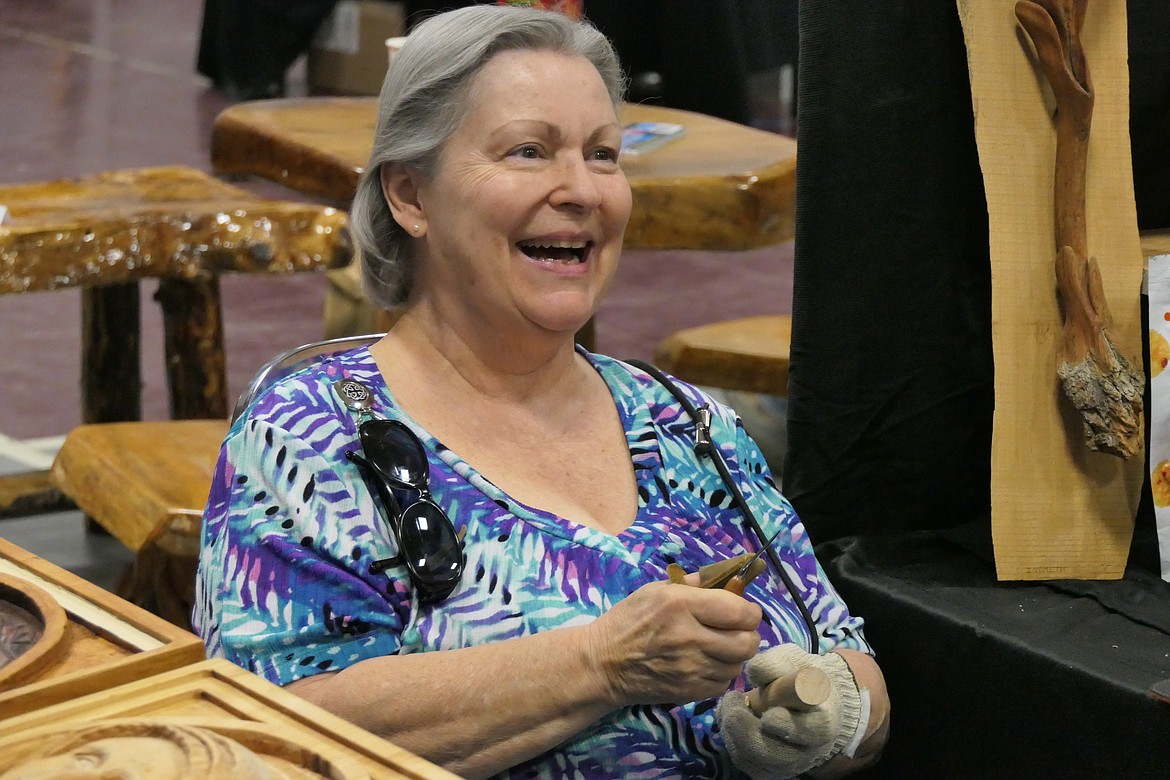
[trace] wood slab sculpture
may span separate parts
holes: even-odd
[[[997,577],[1002,580],[1117,579],[1124,573],[1143,476],[1139,376],[1125,355],[1140,355],[1142,251],[1136,224],[1128,130],[1127,20],[1124,3],[1047,0],[1019,4],[1014,0],[957,0],[967,50],[976,140],[988,207],[992,293],[992,343],[995,362],[995,403],[991,471],[991,521]]]

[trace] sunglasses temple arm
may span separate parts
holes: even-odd
[[[399,564],[402,560],[401,556],[397,555],[394,557],[376,560],[368,567],[369,574],[379,574]]]

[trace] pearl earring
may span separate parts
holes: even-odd
[[[412,228],[412,232],[417,234],[420,230],[420,226],[418,224],[414,224]]]

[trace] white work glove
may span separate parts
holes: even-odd
[[[863,696],[845,659],[838,654],[810,655],[794,644],[785,644],[756,655],[746,663],[746,677],[753,687],[763,687],[775,680],[809,666],[818,667],[830,678],[831,690],[828,699],[814,709],[801,711],[773,705],[758,716],[749,708],[746,693],[730,690],[722,696],[716,710],[716,718],[726,746],[735,765],[754,780],[777,780],[795,777],[817,767],[843,751],[850,755],[857,747],[855,737],[863,726]]]

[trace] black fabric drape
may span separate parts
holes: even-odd
[[[1130,122],[1136,205],[1139,229],[1145,230],[1170,228],[1170,36],[1170,4],[1164,0],[1127,0],[1130,76]]]
[[[879,764],[857,775],[857,780],[1051,778],[1096,780],[1100,778],[1161,778],[1170,775],[1163,746],[1170,729],[1170,703],[1150,697],[1150,688],[1170,676],[1166,652],[1170,642],[1170,586],[1153,571],[1133,565],[1118,582],[1071,581],[996,583],[985,522],[966,527],[836,540],[816,547],[819,560],[851,609],[866,618],[865,630],[884,672],[892,707],[890,738]]]
[[[662,76],[660,103],[665,106],[695,111],[747,124],[750,120],[747,87],[748,68],[741,24],[734,3],[703,0],[643,0],[633,3],[628,0],[585,0],[585,16],[612,41],[628,73],[656,72]]]
[[[199,73],[208,77],[216,88],[235,99],[259,99],[284,95],[286,72],[295,60],[307,50],[318,28],[335,6],[337,0],[205,0],[196,68]]]
[[[785,489],[816,543],[843,535],[894,532],[962,523],[989,511],[990,449],[993,391],[987,210],[978,160],[962,31],[955,4],[894,0],[878,3],[842,3],[837,0],[800,1],[800,62],[795,265]]]

